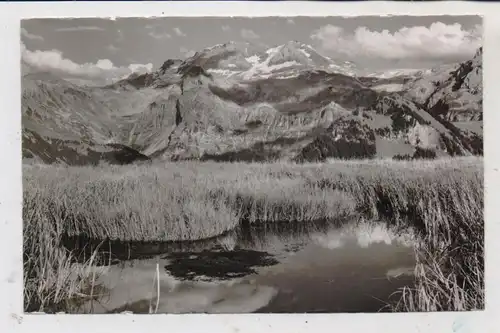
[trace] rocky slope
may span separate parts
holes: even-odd
[[[23,132],[23,158],[32,158],[40,162],[49,164],[54,163],[61,163],[69,165],[86,165],[91,164],[96,165],[103,161],[112,164],[127,164],[139,161],[150,161],[149,157],[140,153],[133,149],[124,145],[111,143],[105,144],[68,140],[63,140],[41,135],[26,128]]]
[[[420,73],[414,77],[399,75],[392,77],[357,77],[352,74],[353,66],[349,63],[338,64],[314,51],[311,47],[294,41],[267,50],[245,43],[227,43],[203,50],[186,60],[168,60],[155,72],[132,76],[105,87],[81,87],[46,73],[23,75],[23,152],[25,157],[36,157],[47,163],[56,162],[75,164],[95,163],[100,160],[116,163],[127,163],[150,159],[182,160],[187,159],[226,161],[259,161],[284,160],[301,162],[324,160],[328,158],[360,158],[463,155],[482,153],[482,134],[451,123],[457,116],[475,112],[467,106],[467,112],[462,112],[468,95],[474,96],[480,106],[480,60],[478,56],[442,77],[441,83],[423,94],[416,94],[433,73]],[[379,88],[392,83],[405,87],[400,89]],[[445,112],[438,108],[443,105],[451,106]],[[456,100],[461,101],[462,109],[458,108]]]
[[[109,103],[90,89],[78,86],[49,73],[30,73],[23,76],[22,81],[22,134],[23,158],[35,158],[46,163],[85,164],[106,161],[112,163],[128,163],[135,160],[144,160],[149,158],[120,143],[123,136],[121,128],[122,118],[118,111],[110,107]]]
[[[435,116],[439,116],[451,122],[476,121],[482,121],[482,46],[472,59],[454,66],[444,66],[436,69],[429,75],[422,75],[417,79],[411,82],[405,87],[406,95],[411,99],[423,105]]]

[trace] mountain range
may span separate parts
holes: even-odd
[[[468,61],[426,69],[397,70],[361,75],[355,64],[325,57],[308,45],[294,41],[268,49],[247,43],[231,42],[204,49],[185,59],[168,59],[157,70],[143,74],[135,74],[106,86],[85,86],[48,72],[25,71],[22,76],[23,158],[34,158],[46,163],[60,162],[68,164],[123,163],[153,159],[176,160],[257,161],[323,161],[328,158],[410,158],[483,154],[482,115],[482,48]]]

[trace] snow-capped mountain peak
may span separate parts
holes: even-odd
[[[290,41],[286,43],[272,47],[260,52],[254,48],[249,53],[247,48],[239,47],[244,56],[234,60],[241,60],[230,63],[222,61],[224,68],[211,69],[212,72],[217,72],[234,77],[242,78],[247,80],[263,76],[267,77],[271,76],[286,77],[297,75],[301,71],[307,69],[319,69],[349,75],[355,75],[355,65],[349,62],[338,62],[322,55],[318,52],[310,45],[296,41]],[[235,43],[231,45],[239,45]]]
[[[152,85],[162,87],[174,81],[192,68],[201,68],[215,79],[234,81],[247,81],[270,78],[282,79],[295,77],[306,71],[320,70],[331,73],[338,73],[354,77],[357,73],[356,66],[352,63],[345,61],[337,61],[320,54],[310,45],[297,41],[290,41],[283,44],[268,48],[255,43],[230,41],[226,43],[219,44],[204,48],[185,60],[173,59],[166,60],[157,71],[143,75],[134,74],[124,79],[122,83],[126,85],[130,83],[135,87]]]
[[[268,49],[266,52],[269,56],[266,62],[270,65],[275,65],[287,62],[296,62],[302,65],[312,65],[311,53],[306,50],[307,48],[297,42],[289,42],[274,48]]]

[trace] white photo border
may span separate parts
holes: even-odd
[[[435,2],[396,2],[384,1],[338,2],[281,1],[273,2],[230,2],[226,1],[212,2],[151,2],[131,1],[127,2],[4,2],[0,3],[0,128],[0,140],[4,158],[0,165],[2,184],[0,188],[0,228],[3,237],[0,243],[1,330],[5,332],[34,332],[42,330],[49,332],[151,332],[163,331],[174,332],[262,333],[266,330],[286,333],[327,331],[384,333],[397,332],[482,333],[498,331],[495,313],[499,313],[499,270],[497,266],[500,251],[498,238],[500,210],[498,201],[500,197],[499,156],[494,144],[496,134],[500,132],[500,94],[495,86],[500,78],[500,3],[490,2],[443,1]],[[251,17],[276,16],[363,16],[368,15],[384,16],[391,15],[483,15],[484,117],[486,267],[486,311],[473,312],[366,314],[254,314],[214,315],[191,314],[175,315],[66,315],[24,314],[22,304],[23,277],[22,266],[22,214],[21,126],[20,39],[20,20],[29,18],[96,17],[106,18],[175,16],[179,17],[222,16],[240,16]]]

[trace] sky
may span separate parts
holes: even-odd
[[[241,17],[196,17],[100,19],[96,18],[68,19],[37,19],[23,20],[21,24],[22,59],[33,68],[52,71],[71,76],[104,81],[126,76],[133,72],[142,72],[159,67],[167,59],[179,58],[183,59],[206,47],[231,41],[245,41],[269,47],[279,45],[291,40],[296,40],[312,46],[320,53],[340,61],[348,60],[355,63],[359,69],[377,71],[387,69],[426,68],[445,63],[457,62],[470,59],[482,42],[482,18],[478,16],[361,16],[352,18],[334,17],[262,17],[253,18]]]

